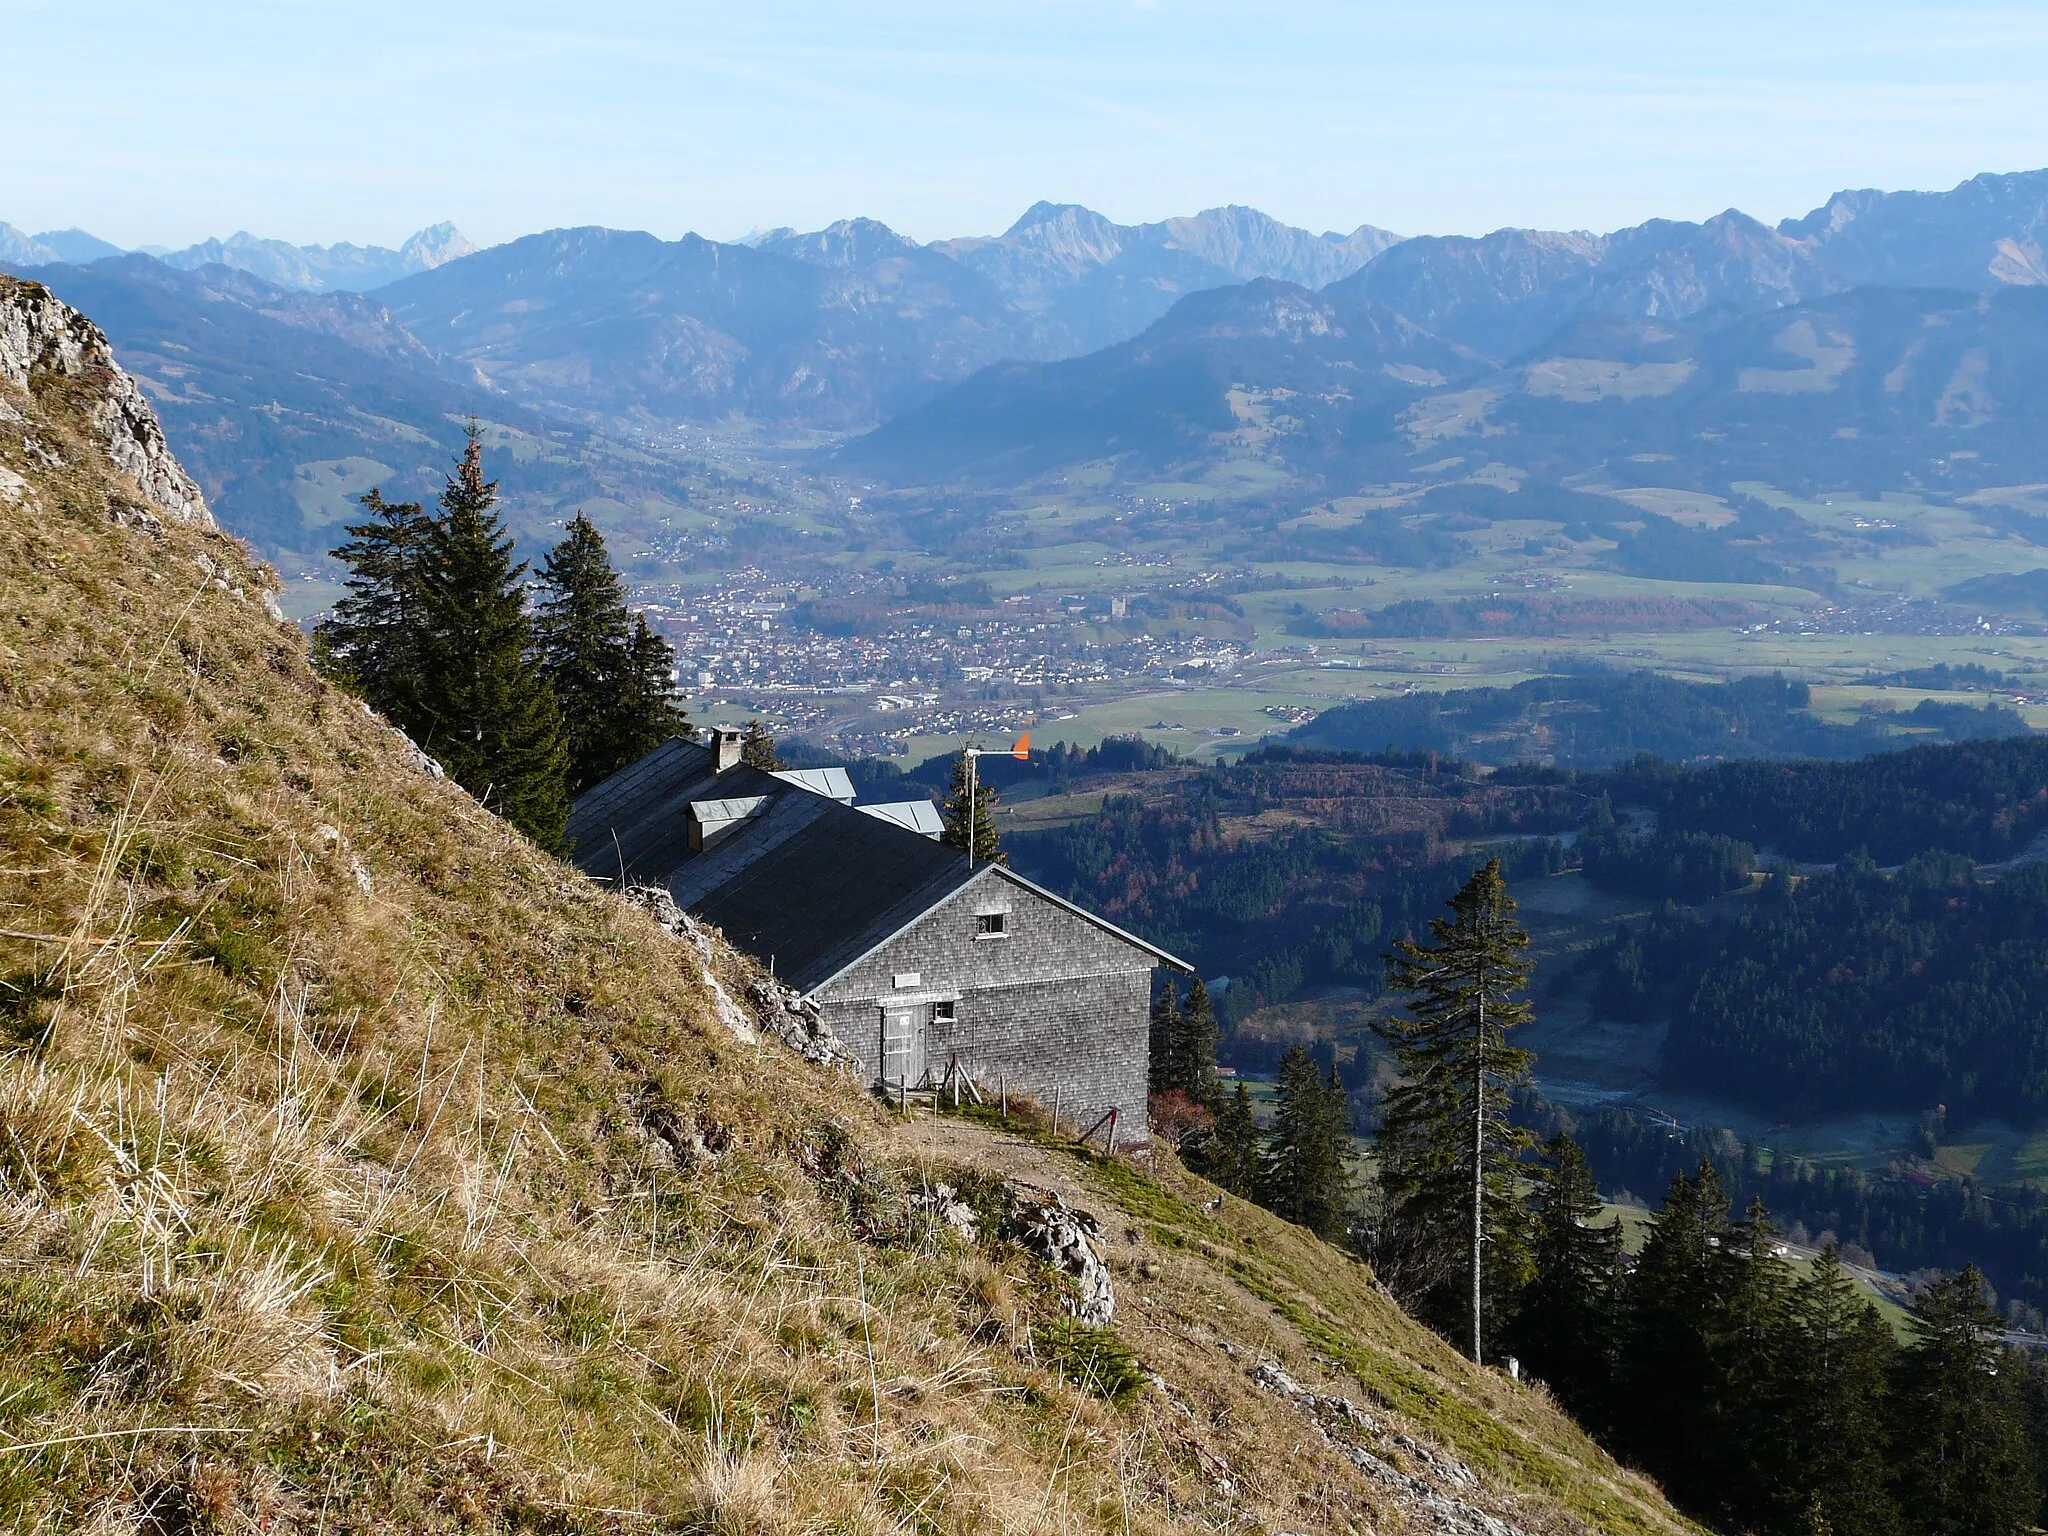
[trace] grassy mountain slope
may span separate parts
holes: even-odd
[[[302,640],[255,601],[269,575],[227,536],[145,517],[92,446],[92,380],[40,372],[0,394],[0,983],[0,1525],[18,1531],[841,1531],[1488,1530],[1681,1530],[1653,1487],[1616,1469],[1536,1390],[1472,1368],[1384,1300],[1361,1265],[1182,1173],[1173,1159],[1105,1161],[1024,1126],[902,1120],[843,1080],[721,1027],[698,951],[534,849],[421,764],[408,743],[311,672]],[[1121,1403],[1073,1384],[1087,1362],[1120,1367],[1104,1337],[1062,1322],[1065,1281],[996,1232],[1005,1177],[1057,1190],[1096,1215],[1120,1300],[1115,1332],[1139,1363]],[[985,1217],[965,1239],[917,1197],[943,1181]],[[759,977],[714,949],[724,989],[741,998]],[[1324,1395],[1307,1398],[1257,1369],[1274,1362]]]

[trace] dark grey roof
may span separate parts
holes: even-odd
[[[752,826],[733,836],[763,845],[738,858],[717,846],[678,871],[671,886],[679,905],[722,930],[730,941],[773,967],[778,978],[804,992],[816,987],[881,944],[983,871],[969,869],[960,851],[823,798],[798,792],[786,796],[766,820],[765,836]]]
[[[807,991],[873,948],[972,877],[961,852],[770,774],[739,765],[714,774],[710,749],[675,738],[579,797],[567,827],[577,867],[602,880],[666,885],[681,908],[721,928],[734,943],[774,967],[784,982]],[[699,853],[690,849],[687,806],[693,801],[727,800],[768,796],[763,813],[732,825]]]
[[[730,941],[773,968],[784,983],[808,992],[879,946],[970,881],[992,875],[1029,882],[985,864],[970,870],[961,852],[895,823],[743,765],[714,775],[710,750],[676,738],[592,789],[576,802],[568,825],[575,863],[589,875],[606,880],[666,885],[683,910],[720,928]],[[728,825],[699,853],[690,849],[688,805],[693,801],[751,798],[769,797],[760,813]],[[1179,961],[1072,904],[1050,899],[1171,965]]]
[[[714,774],[710,749],[673,737],[646,756],[587,791],[575,803],[566,829],[575,864],[590,876],[625,883],[666,883],[670,872],[691,856],[685,807],[692,800],[778,795],[789,787],[771,775],[742,765]]]

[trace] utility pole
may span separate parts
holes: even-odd
[[[977,763],[980,750],[969,746],[962,749],[966,759],[968,783],[967,788],[968,813],[967,826],[967,863],[970,870],[974,867],[976,836],[975,815],[978,796]]]
[[[1472,1355],[1475,1364],[1482,1364],[1482,1274],[1485,1095],[1485,1014],[1484,959],[1479,966],[1477,996],[1477,1047],[1475,1051],[1475,1118],[1473,1216],[1471,1249]]]
[[[969,870],[973,868],[975,860],[976,830],[976,815],[978,795],[978,757],[986,754],[986,750],[964,745],[962,750],[967,766],[967,792],[968,804],[967,827],[967,858]],[[1023,761],[1029,761],[1030,732],[1026,730],[1007,751],[1007,755]]]

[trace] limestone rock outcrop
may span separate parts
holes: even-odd
[[[112,462],[162,515],[180,523],[211,529],[217,527],[202,491],[172,453],[159,422],[134,378],[120,367],[102,330],[39,284],[0,276],[0,380],[33,395],[37,374],[70,381],[86,391],[88,420]]]

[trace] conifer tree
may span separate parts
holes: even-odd
[[[1216,1069],[1216,1052],[1219,1025],[1204,981],[1197,975],[1191,982],[1184,1003],[1178,1011],[1172,1060],[1174,1079],[1170,1085],[1179,1089],[1195,1102],[1214,1108],[1219,1097]]]
[[[1790,1365],[1797,1346],[1792,1314],[1792,1270],[1778,1255],[1780,1234],[1759,1197],[1754,1196],[1742,1220],[1732,1225],[1717,1258],[1712,1312],[1708,1319],[1708,1348],[1713,1371],[1704,1407],[1708,1422],[1699,1457],[1715,1491],[1715,1512],[1731,1527],[1747,1529],[1788,1528],[1807,1500],[1801,1470],[1789,1462],[1787,1437],[1772,1430],[1784,1422],[1791,1394]]]
[[[1616,1343],[1614,1289],[1620,1251],[1619,1221],[1596,1224],[1603,1206],[1592,1171],[1576,1141],[1562,1131],[1543,1147],[1544,1163],[1536,1181],[1532,1279],[1509,1335],[1511,1345],[1526,1367],[1549,1386],[1574,1417],[1591,1428],[1606,1424],[1611,1410],[1613,1351]]]
[[[942,808],[943,829],[940,841],[946,845],[967,853],[970,818],[972,822],[974,863],[1008,864],[1008,856],[1001,849],[994,814],[998,798],[995,788],[977,775],[973,775],[974,791],[971,819],[968,795],[970,779],[969,760],[964,749],[955,759],[950,786]]]
[[[673,647],[649,628],[645,616],[636,614],[628,654],[626,675],[615,741],[618,768],[633,763],[664,742],[689,730],[689,720],[675,689]]]
[[[2039,1498],[2021,1431],[2023,1421],[2013,1372],[2003,1367],[1999,1321],[1985,1301],[1983,1278],[1972,1265],[1935,1282],[1923,1289],[1911,1317],[1912,1342],[1900,1361],[1893,1401],[1899,1500],[1915,1536],[2013,1536],[2029,1527]]]
[[[767,773],[784,769],[789,765],[780,757],[775,738],[759,719],[750,719],[744,728],[741,746],[741,762]]]
[[[1180,1034],[1180,1016],[1177,986],[1173,976],[1168,974],[1154,999],[1149,1018],[1148,1088],[1151,1093],[1163,1093],[1175,1086],[1177,1079],[1175,1056]]]
[[[1333,1072],[1326,1079],[1305,1047],[1296,1044],[1284,1055],[1280,1064],[1275,1115],[1256,1186],[1259,1202],[1280,1216],[1330,1240],[1342,1236],[1351,1204],[1350,1146],[1348,1112],[1341,1082]]]
[[[1406,1014],[1375,1026],[1393,1050],[1402,1079],[1387,1095],[1379,1143],[1380,1185],[1391,1207],[1390,1220],[1414,1233],[1462,1234],[1466,1242],[1470,1349],[1475,1361],[1485,1356],[1484,1305],[1490,1241],[1496,1294],[1513,1289],[1527,1267],[1517,1157],[1530,1138],[1509,1121],[1510,1088],[1526,1076],[1532,1056],[1508,1043],[1509,1032],[1530,1020],[1529,1004],[1519,996],[1528,981],[1527,935],[1514,921],[1515,906],[1495,859],[1476,871],[1450,903],[1453,916],[1431,920],[1431,944],[1398,943],[1391,967],[1393,985],[1408,994]]]
[[[1246,1084],[1239,1082],[1233,1093],[1222,1098],[1213,1127],[1205,1141],[1200,1172],[1231,1193],[1250,1198],[1259,1176],[1261,1143]]]
[[[1715,1396],[1709,1329],[1722,1276],[1717,1259],[1728,1232],[1728,1203],[1713,1163],[1703,1161],[1695,1176],[1676,1175],[1649,1230],[1624,1294],[1627,1307],[1617,1421],[1618,1438],[1684,1502],[1695,1508],[1710,1503],[1716,1493],[1703,1452],[1712,1435],[1709,1407]]]
[[[425,628],[421,567],[433,522],[419,502],[386,502],[377,488],[359,498],[368,515],[362,523],[346,525],[347,540],[333,554],[350,569],[346,594],[315,633],[322,669],[355,690],[375,709],[413,736],[421,734]]]
[[[1860,1293],[1842,1265],[1836,1245],[1829,1243],[1795,1286],[1790,1304],[1798,1348],[1792,1363],[1785,1416],[1786,1456],[1803,1491],[1795,1498],[1794,1517],[1805,1528],[1893,1536],[1901,1530],[1899,1511],[1891,1495],[1885,1437],[1888,1382],[1898,1350],[1889,1327]]]
[[[422,745],[440,759],[452,777],[545,848],[559,849],[567,811],[565,787],[567,752],[559,709],[537,655],[522,593],[526,564],[512,561],[512,543],[494,509],[497,485],[483,478],[480,434],[472,425],[463,457],[440,498],[442,515],[431,528],[422,565],[426,655],[421,716],[428,725]]]
[[[681,729],[684,722],[669,681],[672,658],[668,646],[627,609],[625,588],[612,567],[601,532],[580,512],[569,524],[565,538],[546,555],[541,580],[543,595],[534,621],[540,654],[562,714],[570,752],[569,791],[572,796],[626,766]]]

